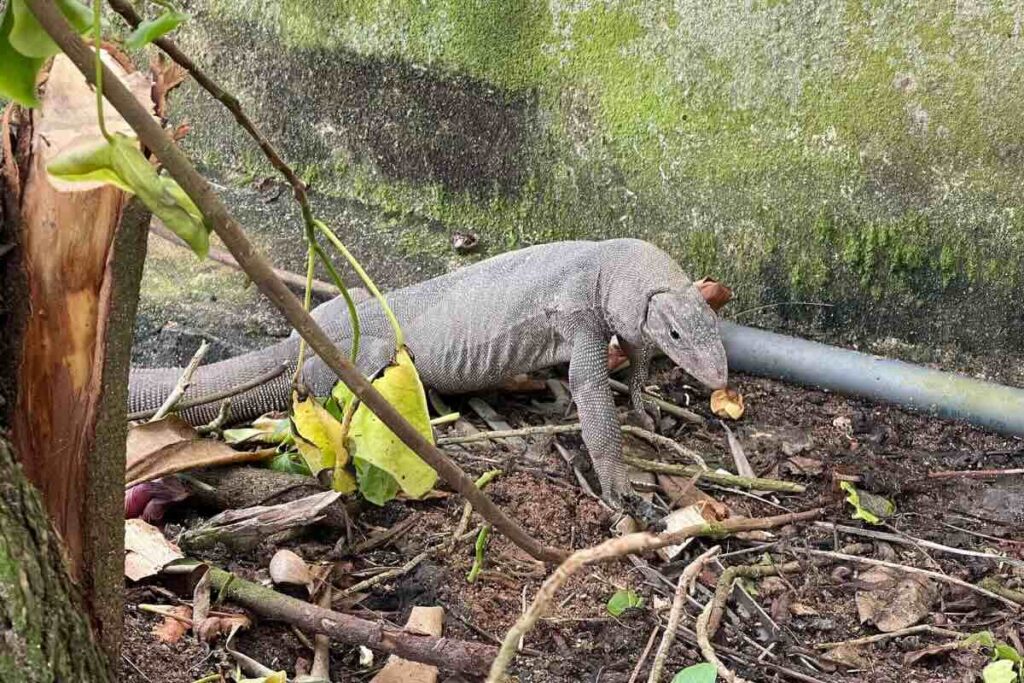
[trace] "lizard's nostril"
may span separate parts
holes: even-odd
[[[671,329],[673,330],[670,330],[670,335],[672,339],[676,340],[680,339],[680,335],[675,329]]]

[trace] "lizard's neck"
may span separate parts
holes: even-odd
[[[637,240],[612,240],[607,242],[598,277],[598,300],[606,323],[613,333],[630,345],[639,346],[651,343],[643,330],[650,298],[657,293],[691,286],[691,282],[667,254],[653,245]]]

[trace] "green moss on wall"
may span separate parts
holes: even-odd
[[[302,165],[324,195],[359,200],[391,216],[416,215],[418,228],[403,222],[397,245],[405,254],[445,261],[449,229],[476,230],[492,252],[552,239],[637,235],[664,246],[696,273],[713,273],[735,285],[742,306],[804,298],[832,301],[844,312],[833,321],[879,333],[973,336],[972,325],[997,323],[1007,344],[1024,345],[1018,317],[1006,311],[1024,277],[1024,232],[1019,205],[1024,192],[1024,58],[1021,10],[1000,3],[955,6],[939,0],[864,3],[858,0],[734,2],[609,0],[481,2],[470,0],[207,1],[211,11],[193,26],[192,44],[206,46],[251,35],[255,48],[273,56],[264,67],[278,87],[256,84],[245,56],[225,58],[242,96],[264,117],[276,122],[284,105],[295,120],[279,124]],[[408,129],[398,144],[459,134],[450,127],[474,125],[474,108],[487,106],[489,127],[460,152],[440,159],[458,171],[399,175],[382,160],[381,146],[362,148],[379,130]],[[372,84],[350,65],[386,75]],[[483,186],[451,179],[489,173]],[[961,310],[959,329],[949,329],[949,308]],[[409,158],[438,154],[436,149],[410,150]],[[466,97],[452,100],[444,82]],[[428,96],[419,73],[432,79]],[[405,88],[412,96],[384,97]]]

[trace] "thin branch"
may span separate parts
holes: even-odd
[[[929,479],[975,478],[991,478],[1005,476],[1015,476],[1024,474],[1024,469],[1020,468],[1012,469],[993,469],[973,470],[951,471],[938,471],[930,472],[925,476]]]
[[[264,384],[284,373],[287,367],[283,364],[274,369],[236,386],[217,392],[181,401],[177,406],[179,412],[198,406],[227,399]],[[153,409],[127,414],[127,421],[143,420],[155,415],[158,409]]]
[[[546,561],[560,561],[566,557],[566,551],[547,546],[535,539],[474,486],[473,482],[458,465],[417,431],[361,373],[335,345],[283,282],[276,277],[270,264],[248,239],[240,225],[207,182],[158,123],[112,73],[107,73],[103,85],[104,95],[194,203],[249,277],[278,309],[296,331],[322,360],[399,439],[426,462],[457,492],[471,502],[481,516],[493,524],[494,528],[534,557]],[[91,70],[91,51],[72,30],[52,0],[25,0],[41,25],[91,84],[95,82]]]
[[[965,638],[969,635],[955,631],[925,624],[926,625],[918,625],[894,631],[843,641],[815,644],[815,649],[827,650],[843,646],[861,646],[885,641],[889,639],[924,633],[949,637],[959,639]]]
[[[815,525],[822,528],[847,534],[871,538],[914,547],[922,547],[946,553],[986,559],[998,562],[1002,562],[1019,567],[1024,567],[1024,560],[996,554],[957,548],[902,534],[889,533],[836,524],[829,522],[816,522]]]
[[[823,512],[822,508],[802,512],[763,518],[730,519],[721,522],[693,525],[671,532],[656,535],[646,532],[635,533],[607,540],[595,546],[574,552],[560,564],[541,586],[529,607],[509,630],[504,638],[501,648],[488,673],[487,683],[499,683],[516,653],[518,644],[548,610],[557,592],[571,576],[584,566],[597,562],[652,550],[678,543],[688,538],[701,536],[718,538],[742,531],[769,529],[819,517]]]
[[[350,596],[374,587],[390,579],[406,575],[426,559],[442,552],[449,553],[450,549],[449,543],[445,542],[428,549],[418,554],[401,566],[382,572],[335,593],[333,601],[338,602]],[[479,527],[461,535],[457,540],[468,540],[478,533]]]
[[[685,598],[693,589],[693,585],[706,563],[720,552],[720,546],[713,546],[697,557],[685,567],[679,577],[667,623],[649,675],[647,683],[659,683],[671,647],[675,640],[683,610]]]
[[[441,438],[437,440],[438,445],[452,445],[470,443],[479,441],[494,440],[534,435],[552,435],[582,432],[582,426],[578,423],[561,425],[541,425],[509,430],[497,430],[459,436]],[[631,425],[620,425],[622,432],[636,436],[647,441],[657,447],[666,447],[681,456],[696,462],[702,472],[708,468],[699,454],[668,438]]]
[[[696,620],[695,629],[697,643],[702,655],[706,661],[714,665],[722,679],[728,683],[747,683],[744,679],[740,678],[719,659],[711,642],[711,635],[709,631],[709,622],[713,608],[713,601],[709,601]]]
[[[643,650],[640,657],[637,661],[628,680],[628,683],[635,683],[650,652],[653,647],[659,629],[658,625],[655,625]]]
[[[166,227],[159,219],[154,218],[151,222],[149,229],[151,233],[181,248],[191,250],[190,246]],[[293,289],[300,292],[304,291],[306,280],[305,276],[278,268],[274,268],[275,275]],[[242,270],[238,263],[230,253],[211,245],[208,251],[207,258],[227,266],[235,270]],[[329,283],[315,278],[312,283],[312,290],[318,297],[326,299],[340,296],[340,289]]]
[[[193,375],[209,349],[209,345],[204,338],[188,364],[184,369],[176,384],[161,406],[155,412],[150,421],[160,420],[168,414],[176,405],[190,385]]]
[[[888,567],[908,573],[923,575],[938,581],[953,584],[1003,603],[1013,608],[1015,612],[1020,611],[1021,605],[1010,599],[997,594],[991,591],[963,580],[937,572],[892,562],[834,552],[803,548],[791,548],[793,552],[802,553],[814,556],[827,557],[848,562]]]
[[[669,474],[687,477],[696,477],[699,484],[701,480],[725,486],[763,491],[773,491],[787,493],[802,493],[807,489],[803,485],[786,481],[754,477],[750,478],[717,471],[703,471],[696,467],[656,461],[632,457],[627,455],[624,459],[627,464],[640,469],[657,473]]]
[[[644,391],[644,397],[656,405],[664,412],[694,424],[701,425],[705,424],[706,420],[701,416],[691,411],[681,407],[649,392]],[[630,391],[627,385],[614,379],[610,379],[609,383],[612,389],[620,394],[629,395]]]

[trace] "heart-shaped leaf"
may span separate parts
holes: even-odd
[[[98,180],[112,184],[125,191],[135,193],[149,210],[177,235],[186,241],[198,256],[205,259],[209,246],[209,231],[198,208],[173,179],[160,176],[139,149],[136,139],[116,132],[110,140],[62,154],[48,164],[47,171],[55,177],[69,182]]]
[[[28,57],[16,50],[11,43],[10,35],[14,22],[12,3],[8,3],[0,23],[0,82],[0,98],[6,98],[26,107],[36,107],[39,103],[35,93],[36,78],[44,60],[40,58]]]
[[[360,459],[393,476],[399,487],[409,496],[415,498],[423,496],[433,488],[437,478],[436,472],[408,447],[373,413],[364,405],[359,406],[354,414],[349,434],[353,457]],[[388,401],[419,433],[432,442],[433,436],[424,389],[408,351],[403,347],[398,350],[394,364],[386,368],[381,376],[372,383]],[[367,474],[372,470],[364,469]]]
[[[167,9],[155,19],[142,21],[138,26],[129,36],[126,41],[126,47],[133,50],[140,49],[178,28],[182,23],[188,19],[188,15],[180,11]]]
[[[634,608],[639,608],[643,603],[643,598],[634,591],[628,589],[624,589],[616,592],[609,600],[606,607],[609,613],[613,616],[617,617],[622,615],[627,609]]]
[[[717,671],[714,665],[705,662],[699,664],[693,665],[679,671],[673,678],[671,683],[714,683],[717,679]]]
[[[24,0],[10,0],[9,4],[13,15],[13,24],[10,34],[10,42],[16,51],[27,57],[44,59],[58,53],[60,49],[43,28],[27,5]],[[90,9],[76,0],[58,0],[57,5],[74,30],[81,35],[92,26],[92,15]]]
[[[1019,680],[1017,674],[1014,670],[1014,662],[1007,660],[1000,660],[989,664],[982,670],[982,678],[985,683],[1015,683]]]

